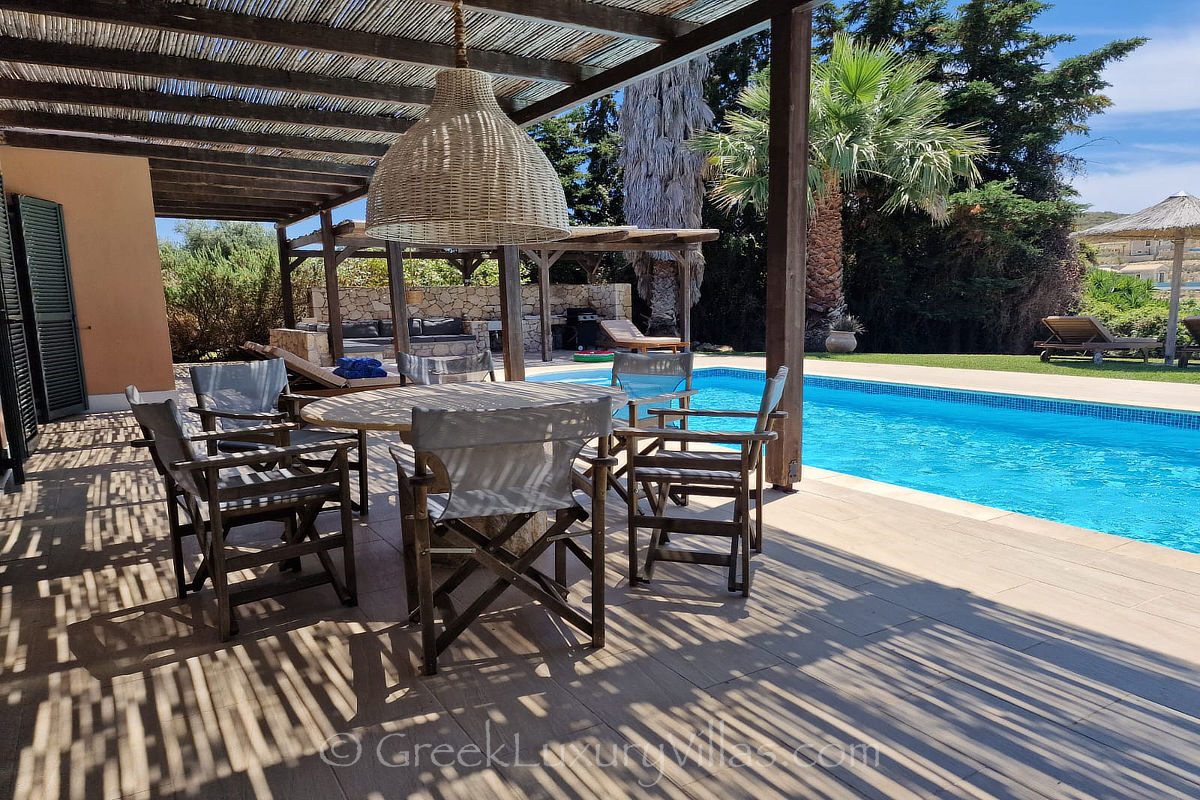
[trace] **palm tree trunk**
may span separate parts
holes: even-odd
[[[843,193],[837,175],[828,171],[823,177],[823,188],[815,197],[808,239],[806,282],[806,349],[823,351],[825,338],[833,320],[846,312],[843,277],[843,241],[842,218]]]
[[[653,259],[649,261],[649,290],[647,298],[650,308],[650,317],[647,323],[647,336],[678,336],[678,321],[679,287],[678,280],[679,268],[676,262]]]

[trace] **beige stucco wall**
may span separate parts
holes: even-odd
[[[131,383],[148,392],[173,389],[173,375],[148,163],[144,158],[0,147],[0,168],[7,194],[25,194],[63,204],[88,393],[93,396],[118,393]]]

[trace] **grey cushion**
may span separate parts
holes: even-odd
[[[476,337],[472,335],[424,335],[410,337],[410,343],[414,344],[444,342],[455,342],[476,341]]]
[[[422,326],[422,319],[414,317],[409,319],[408,323],[409,327],[409,337],[422,335],[423,331]]]
[[[296,323],[296,329],[306,331],[317,331],[318,327],[317,323],[313,322],[306,322],[303,321]]]
[[[462,319],[448,318],[442,318],[426,318],[422,320],[422,334],[427,336],[432,335],[440,336],[451,335],[461,335],[463,331]]]
[[[380,336],[387,337],[394,337],[394,322],[390,319],[382,319],[378,324]]]
[[[374,337],[380,336],[380,332],[378,322],[374,320],[360,321],[342,322],[343,337],[347,339],[353,338],[358,339]]]

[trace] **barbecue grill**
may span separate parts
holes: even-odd
[[[599,321],[600,317],[595,309],[588,307],[568,307],[566,311],[566,323],[564,327],[563,343],[565,347],[577,349],[591,349],[595,347],[599,339],[600,329]]]

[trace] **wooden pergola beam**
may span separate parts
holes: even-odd
[[[827,0],[757,0],[752,3],[669,41],[650,51],[574,84],[542,100],[532,103],[510,115],[518,124],[529,125],[544,120],[596,98],[606,95],[631,83],[648,77],[724,45],[765,27],[773,17],[796,8],[808,10],[823,4]]]
[[[118,3],[104,0],[0,0],[0,8],[79,19],[86,19],[172,32],[213,36],[264,45],[301,48],[342,55],[441,67],[455,67],[455,48],[449,45],[310,23],[214,10],[203,6],[139,0]],[[490,73],[541,81],[573,83],[587,76],[590,70],[579,64],[471,48],[470,57],[473,67]]]
[[[152,192],[155,199],[174,200],[192,200],[211,201],[215,198],[237,202],[254,201],[282,201],[291,204],[291,208],[308,204],[314,205],[331,197],[328,193],[302,193],[262,188],[238,187],[208,187],[191,184],[170,183],[152,179]]]
[[[696,24],[666,16],[579,0],[466,0],[463,5],[469,9],[526,20],[553,24],[573,29],[640,40],[659,42],[682,35],[697,27]],[[453,0],[426,0],[439,5],[452,5]]]
[[[212,210],[208,209],[171,208],[163,209],[155,208],[155,218],[247,221],[266,222],[274,222],[274,216],[269,212],[252,212],[223,209]]]
[[[0,127],[17,127],[56,131],[63,131],[188,141],[200,143],[228,144],[363,156],[377,158],[387,151],[387,145],[359,141],[266,133],[256,133],[210,126],[161,123],[81,115],[15,110],[0,110]]]
[[[88,137],[20,131],[6,131],[6,142],[10,146],[113,154],[176,160],[211,164],[269,168],[310,175],[331,174],[367,179],[373,174],[374,166],[283,156],[265,156],[232,150],[222,150]]]
[[[254,103],[237,100],[172,94],[165,92],[95,87],[55,82],[41,82],[0,78],[0,97],[10,99],[177,113],[274,122],[285,124],[320,126],[336,129],[394,133],[401,133],[411,126],[413,120],[391,116],[368,115],[308,108],[299,108],[269,103]]]
[[[244,87],[370,100],[428,105],[432,99],[432,90],[419,87],[332,77],[315,73],[193,58],[11,37],[0,37],[0,53],[6,61],[175,79],[217,83]]]
[[[366,195],[370,189],[367,185],[351,192],[345,193],[321,202],[310,208],[301,210],[291,216],[279,221],[286,225],[291,225],[308,218],[320,212],[327,211]]]
[[[320,174],[268,167],[257,167],[183,161],[161,158],[149,158],[151,172],[157,171],[187,174],[200,174],[214,180],[223,180],[227,178],[235,178],[255,181],[260,180],[313,185],[323,187],[336,187],[336,191],[345,191],[361,187],[367,178],[326,173]]]
[[[332,196],[340,194],[346,190],[344,186],[311,182],[305,182],[258,177],[221,175],[217,174],[157,169],[151,166],[151,177],[155,185],[174,185],[201,188],[226,189],[266,189],[294,194],[307,195]]]
[[[241,213],[248,213],[267,216],[273,221],[281,215],[290,211],[290,207],[277,205],[270,201],[263,201],[242,203],[233,201],[227,202],[212,202],[206,203],[200,200],[178,199],[159,199],[155,198],[154,205],[156,212],[183,210],[202,212],[210,212],[216,214],[224,212]],[[213,218],[219,220],[219,216]]]

